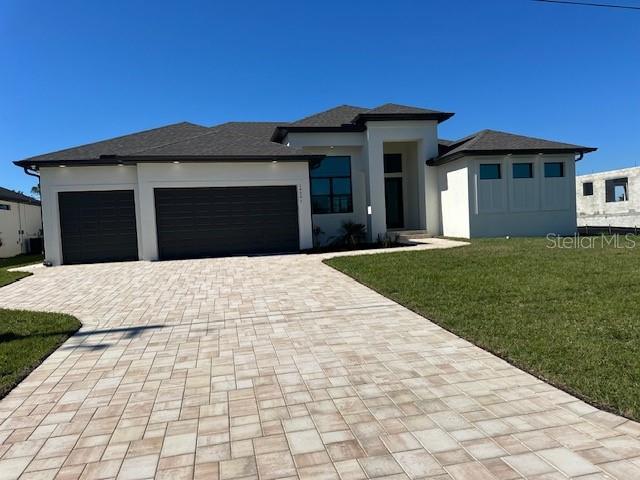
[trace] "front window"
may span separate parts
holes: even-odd
[[[0,204],[0,210],[10,210],[11,208],[10,209],[10,204]]]
[[[533,178],[533,163],[513,163],[513,179],[529,178]]]
[[[402,173],[402,158],[401,154],[384,154],[384,174],[398,173]]]
[[[583,196],[592,196],[593,194],[593,183],[591,182],[584,182],[583,185]]]
[[[326,157],[321,161],[310,164],[311,190],[312,210],[312,214],[342,213],[347,213],[352,212],[351,157],[347,156],[334,156],[330,157]]]
[[[628,193],[628,177],[623,177],[625,178],[620,178],[608,180],[605,181],[606,197],[606,202],[619,202],[628,201],[629,198]]]
[[[480,180],[491,180],[500,179],[501,177],[500,164],[480,164]]]
[[[550,178],[564,177],[564,162],[548,162],[544,164],[544,171],[545,177]]]

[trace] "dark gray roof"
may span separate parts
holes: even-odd
[[[387,103],[360,113],[371,114],[427,114],[444,113],[444,112],[411,106],[401,105],[399,104]]]
[[[594,148],[542,139],[493,130],[483,130],[446,145],[439,141],[441,145],[440,156],[431,163],[436,164],[442,164],[465,155],[483,155],[517,153],[525,154],[540,153],[586,153],[598,150]]]
[[[229,122],[211,127],[211,129],[215,129],[219,131],[231,131],[251,136],[268,140],[270,139],[276,127],[282,125],[287,125],[287,122]]]
[[[82,160],[98,159],[102,155],[131,155],[139,151],[158,146],[172,143],[209,132],[207,127],[186,122],[182,122],[139,132],[80,146],[28,158],[21,161],[22,163],[47,161]]]
[[[212,127],[205,127],[185,122],[149,130],[91,144],[29,158],[15,163],[21,166],[68,163],[90,165],[123,163],[155,159],[166,160],[174,158],[198,157],[202,160],[235,159],[250,157],[258,159],[308,159],[319,157],[318,155],[310,155],[298,149],[292,148],[270,141],[270,136],[278,122],[230,122]]]
[[[351,123],[358,114],[368,111],[368,108],[346,105],[341,105],[331,109],[311,115],[289,124],[289,126],[300,127],[337,127]]]
[[[135,157],[170,157],[174,158],[185,157],[267,157],[276,156],[296,158],[306,155],[302,150],[285,146],[271,141],[267,138],[243,134],[227,127],[228,128],[211,128],[208,133],[173,143],[136,152]]]
[[[11,202],[28,204],[33,205],[40,205],[40,201],[36,199],[15,191],[0,187],[0,200],[8,201]]]
[[[357,132],[364,131],[366,127],[365,123],[370,121],[399,120],[435,120],[441,123],[455,114],[444,112],[397,104],[388,103],[373,108],[369,108],[347,105],[342,105],[304,118],[286,125],[279,125],[274,132],[271,140],[281,142],[289,132],[319,132],[323,131],[342,132]]]

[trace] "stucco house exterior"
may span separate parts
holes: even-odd
[[[438,140],[438,125],[452,117],[453,113],[387,103],[373,109],[343,105],[291,122],[231,122],[211,127],[180,123],[26,159],[15,163],[41,178],[46,258],[53,264],[139,259],[153,260],[236,254],[284,252],[312,248],[315,232],[322,231],[321,242],[331,241],[346,220],[364,224],[371,242],[392,232],[417,231],[425,234],[461,237],[573,233],[576,228],[575,201],[575,161],[593,148],[486,130],[455,141]]]
[[[605,227],[635,229],[640,228],[640,167],[633,167],[577,176],[576,181],[577,221],[579,227]]]
[[[28,239],[41,237],[42,224],[40,202],[24,194],[0,187],[0,258],[11,257],[28,252]]]

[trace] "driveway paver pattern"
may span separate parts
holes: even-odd
[[[322,264],[319,256],[248,257],[160,262],[139,262],[35,269],[35,275],[0,289],[0,307],[63,312],[77,316],[85,326],[0,402],[0,478],[89,479],[199,478],[204,479],[446,479],[557,479],[640,478],[640,426],[635,422],[598,410],[520,370]]]

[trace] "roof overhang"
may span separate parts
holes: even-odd
[[[326,155],[317,155],[234,155],[162,156],[127,156],[105,155],[98,158],[80,159],[58,159],[34,161],[34,160],[23,160],[13,162],[14,164],[23,168],[36,169],[43,167],[66,166],[104,166],[133,165],[141,163],[172,163],[176,162],[185,163],[210,163],[225,162],[244,163],[267,162],[308,162],[322,160]]]
[[[440,123],[452,117],[455,113],[443,112],[434,112],[432,113],[408,113],[396,114],[364,113],[356,115],[351,123],[344,124],[339,126],[307,126],[285,125],[276,127],[270,141],[280,143],[290,133],[338,133],[359,132],[366,131],[366,122],[381,121],[436,121]]]
[[[358,125],[373,121],[436,121],[440,123],[447,120],[452,117],[455,113],[445,112],[435,112],[431,113],[391,113],[387,114],[375,113],[365,113],[359,114],[354,118],[353,122]]]
[[[33,199],[32,201],[29,201],[25,199],[19,199],[8,196],[7,196],[0,194],[0,201],[7,202],[22,204],[27,205],[40,206],[41,202],[37,200]]]
[[[366,129],[364,125],[345,124],[340,126],[277,126],[271,137],[270,141],[279,143],[290,133],[330,133],[361,132]]]
[[[445,155],[432,159],[427,160],[427,165],[434,166],[442,165],[466,156],[490,156],[513,155],[526,155],[549,154],[566,154],[570,153],[577,154],[583,154],[593,152],[597,150],[597,148],[589,147],[584,147],[582,148],[563,148],[541,149],[527,149],[515,150],[511,149],[499,150],[475,150],[458,152],[451,155]]]

